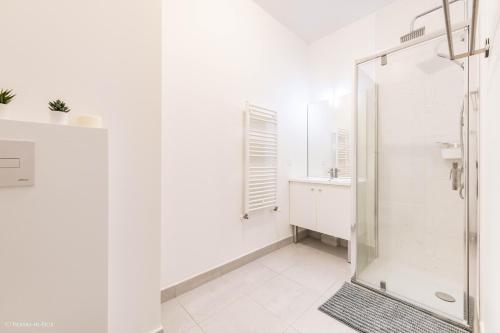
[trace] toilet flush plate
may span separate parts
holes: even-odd
[[[0,187],[9,187],[32,186],[34,185],[35,155],[35,146],[34,142],[11,140],[0,140]]]

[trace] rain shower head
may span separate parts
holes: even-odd
[[[400,37],[401,44],[417,38],[424,36],[425,32],[425,26],[417,29],[414,28],[415,24],[416,21],[421,18],[427,15],[437,11],[443,8],[443,6],[442,5],[433,8],[422,13],[414,17],[412,21],[411,22],[410,29],[410,33],[404,35]],[[465,1],[463,0],[449,0],[449,4],[452,4],[461,1]]]
[[[424,72],[428,74],[432,74],[438,72],[447,68],[454,65],[458,66],[463,71],[466,65],[462,62],[457,60],[451,60],[447,54],[440,52],[440,48],[443,44],[443,40],[435,45],[434,50],[431,57],[422,61],[417,63],[417,67]],[[465,35],[460,35],[455,37],[459,38],[458,39],[457,45],[465,42]]]
[[[422,71],[428,74],[433,74],[445,69],[452,65],[450,61],[434,55],[430,58],[425,60],[418,63],[417,62],[417,67]]]
[[[400,38],[401,43],[404,43],[417,38],[421,37],[425,35],[425,26],[414,30],[413,30],[409,33],[402,36]]]
[[[418,63],[417,66],[419,69],[428,74],[433,74],[450,67],[454,64],[458,66],[464,71],[464,64],[456,60],[450,60],[448,56],[438,52],[437,52],[430,58],[425,60]]]
[[[452,60],[447,56],[441,53],[437,53],[437,55],[438,57],[446,59],[450,61],[458,66],[463,70],[464,70],[464,63],[461,62],[457,60]]]

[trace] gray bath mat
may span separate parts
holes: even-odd
[[[409,305],[403,303],[362,287],[347,282],[339,291],[318,309],[321,311],[356,330],[363,333],[470,333],[465,328],[459,327],[438,319]]]

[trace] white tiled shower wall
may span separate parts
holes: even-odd
[[[463,242],[465,201],[459,198],[459,193],[451,189],[450,171],[452,163],[441,158],[441,142],[459,143],[460,110],[464,95],[464,73],[459,67],[452,64],[437,72],[429,74],[421,70],[418,66],[422,61],[431,61],[435,58],[434,49],[439,43],[432,42],[428,45],[388,57],[388,66],[378,68],[376,80],[379,84],[379,184],[379,250],[380,257],[432,273],[461,287],[463,284],[465,251]]]

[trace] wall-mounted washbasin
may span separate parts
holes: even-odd
[[[291,178],[290,181],[297,182],[307,183],[320,184],[332,185],[343,186],[350,186],[351,184],[351,179],[349,178],[333,178],[313,177],[301,177],[297,178]]]

